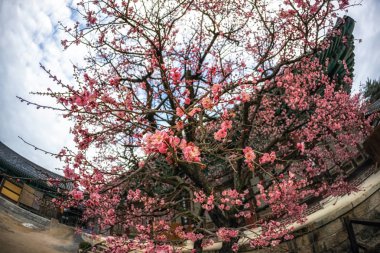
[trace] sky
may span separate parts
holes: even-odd
[[[55,101],[46,97],[30,95],[30,91],[46,91],[48,87],[55,87],[54,83],[39,66],[40,62],[51,69],[53,73],[68,83],[73,69],[71,64],[80,62],[83,57],[83,50],[77,47],[73,47],[66,51],[62,49],[60,42],[65,34],[59,29],[58,22],[69,23],[72,19],[72,13],[68,5],[68,1],[62,0],[0,0],[0,109],[0,141],[18,153],[39,165],[50,170],[61,166],[57,159],[46,155],[25,144],[18,136],[43,149],[56,153],[64,146],[70,146],[72,138],[69,133],[70,124],[55,112],[36,108],[20,102],[16,96],[31,100],[38,103],[54,105]]]
[[[79,64],[84,55],[85,49],[78,47],[73,47],[64,52],[60,43],[65,34],[59,29],[58,22],[68,23],[73,21],[73,14],[70,8],[71,2],[63,0],[0,0],[0,141],[21,155],[41,166],[53,171],[62,165],[56,159],[36,150],[22,141],[19,136],[38,147],[56,153],[64,146],[72,146],[72,137],[69,133],[70,124],[54,111],[38,109],[20,102],[15,96],[20,96],[38,103],[54,105],[55,101],[45,97],[30,95],[30,91],[45,91],[49,87],[54,87],[54,84],[40,68],[39,63],[44,64],[65,82],[70,84],[72,73],[72,64]],[[359,84],[364,83],[367,78],[379,78],[380,58],[380,15],[380,0],[363,0],[361,6],[357,6],[351,9],[348,14],[356,20],[354,35],[356,39],[361,39],[362,43],[355,42],[355,67],[354,90],[358,90]]]

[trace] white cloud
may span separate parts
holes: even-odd
[[[376,0],[362,0],[362,5],[353,7],[348,13],[356,22],[354,33],[355,39],[362,39],[361,44],[356,40],[355,47],[355,66],[354,89],[356,92],[359,88],[360,83],[365,83],[367,78],[376,79],[380,77],[380,66],[379,62],[380,56],[380,46],[379,42],[380,38],[380,18],[379,14],[380,8],[380,1]]]
[[[59,41],[63,36],[63,32],[57,28],[58,21],[70,22],[71,10],[66,6],[68,2],[61,0],[57,1],[25,0],[2,0],[0,4],[0,53],[0,106],[1,110],[0,119],[0,140],[21,155],[42,166],[51,170],[60,165],[57,160],[37,151],[22,142],[17,136],[21,136],[37,146],[50,151],[57,152],[64,146],[69,145],[71,138],[69,134],[69,123],[60,117],[55,111],[39,110],[18,101],[16,95],[44,104],[53,104],[56,102],[46,97],[32,96],[28,92],[35,91],[45,91],[49,87],[54,87],[54,84],[40,68],[39,63],[41,62],[53,71],[59,77],[68,82],[72,73],[72,62],[76,63],[82,59],[83,54],[81,50],[76,48],[63,52]]]

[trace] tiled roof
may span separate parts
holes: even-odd
[[[373,114],[374,113],[380,111],[380,99],[378,99],[369,106],[367,111],[366,114],[367,115]]]
[[[0,142],[0,171],[11,176],[31,179],[39,185],[50,188],[47,184],[46,180],[50,178],[61,180],[65,179],[64,177],[59,175],[44,168],[30,161],[17,153],[4,144],[5,143]]]

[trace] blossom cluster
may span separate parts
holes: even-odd
[[[295,179],[295,175],[290,172],[288,179],[284,179],[279,182],[274,182],[272,186],[266,191],[260,183],[257,186],[260,192],[260,194],[256,196],[257,204],[259,206],[261,205],[261,201],[268,204],[272,210],[273,214],[280,216],[285,213],[288,215],[298,219],[299,221],[302,219],[307,206],[304,204],[300,204],[295,200],[301,200],[304,195],[301,189],[305,187],[307,183],[306,180],[299,180]]]
[[[290,234],[293,228],[288,228],[283,224],[279,221],[269,220],[270,221],[265,221],[260,224],[262,228],[263,232],[256,237],[250,241],[250,246],[255,248],[259,247],[276,246],[282,241],[282,239],[286,240],[290,240],[294,238],[294,236]]]
[[[237,237],[239,233],[239,231],[238,230],[230,229],[223,227],[221,229],[220,227],[216,233],[220,240],[228,242],[233,238]]]
[[[180,238],[182,239],[189,240],[193,242],[200,240],[204,238],[204,235],[201,233],[196,233],[192,231],[188,232],[186,232],[184,227],[182,226],[177,226],[175,229],[174,233]]]
[[[238,217],[243,216],[247,218],[251,217],[251,212],[247,210],[251,205],[248,203],[244,203],[243,201],[245,197],[248,193],[248,189],[242,193],[240,193],[234,189],[227,189],[216,195],[213,193],[208,196],[202,191],[194,192],[194,196],[193,201],[196,203],[200,203],[203,209],[210,211],[217,206],[221,210],[229,211],[234,208],[239,212],[234,216]]]
[[[243,150],[244,155],[246,164],[247,164],[249,168],[253,170],[253,165],[255,158],[256,160],[256,155],[254,151],[251,147],[245,147]]]
[[[227,134],[228,130],[232,128],[232,121],[228,120],[221,122],[221,126],[220,128],[216,133],[215,131],[214,136],[215,140],[220,141],[221,141],[227,137]]]
[[[260,164],[269,163],[273,163],[276,159],[276,153],[273,151],[269,153],[265,153],[260,157],[259,162]]]
[[[193,143],[177,137],[170,134],[170,132],[162,131],[158,131],[146,134],[143,139],[143,148],[146,154],[154,153],[158,153],[167,155],[171,159],[173,155],[177,155],[177,151],[181,149],[183,156],[184,160],[191,162],[201,162],[200,155],[200,149]]]

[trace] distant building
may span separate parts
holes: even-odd
[[[376,117],[373,119],[372,124],[375,127],[380,125],[380,99],[378,99],[368,106],[368,108],[366,114],[367,117],[374,114],[378,113]]]
[[[32,212],[48,218],[60,218],[62,211],[53,204],[52,199],[62,195],[62,193],[69,191],[72,187],[71,183],[64,183],[65,179],[64,177],[59,175],[39,166],[18,154],[1,142],[0,143],[0,195],[28,210]],[[51,182],[55,180],[59,181],[61,183],[55,184]]]

